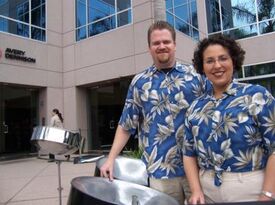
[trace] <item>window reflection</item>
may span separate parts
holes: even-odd
[[[76,5],[76,27],[79,27],[84,25],[87,24],[86,19],[86,0],[77,0]]]
[[[271,63],[260,64],[256,65],[244,66],[244,76],[242,77],[247,77],[258,76],[262,75],[275,74],[275,62],[269,62]]]
[[[198,26],[197,11],[197,7],[196,0],[166,0],[166,16],[167,22],[168,22],[178,30],[196,40],[200,39],[199,38]]]
[[[265,33],[274,32],[275,28],[275,4],[273,0],[245,0],[241,1],[237,0],[206,0],[206,7],[208,28],[208,32],[210,35],[219,32],[226,34],[237,39],[245,38]]]
[[[17,35],[24,37],[31,38],[36,40],[45,41],[46,37],[46,33],[45,29],[46,25],[45,2],[45,0],[19,0],[15,1],[0,1],[0,15],[3,15],[0,19],[0,31],[11,33]],[[30,23],[37,27],[31,27]],[[31,6],[31,11],[29,10]],[[31,31],[31,36],[30,34]]]
[[[239,71],[236,76],[237,78],[241,78],[239,81],[245,82],[262,85],[263,86],[267,88],[270,91],[273,96],[275,96],[275,76],[274,78],[275,72],[275,62],[271,62],[267,63],[254,65],[244,66],[243,71]],[[257,79],[248,80],[244,78],[250,78],[248,77],[257,78]]]
[[[87,6],[86,1],[82,0],[76,0],[76,40],[78,41],[85,38],[104,32],[111,30],[124,25],[130,24],[132,21],[132,15],[131,0],[87,0]],[[86,30],[88,27],[88,35],[86,35]],[[88,19],[88,22],[85,20]]]

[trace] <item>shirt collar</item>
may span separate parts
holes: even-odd
[[[226,95],[235,96],[237,94],[237,90],[238,84],[236,80],[234,79],[233,78],[231,82],[226,89],[223,94]],[[206,94],[212,97],[213,97],[213,85],[211,81],[206,77],[205,80],[206,78]]]
[[[177,72],[181,72],[182,74],[183,70],[182,67],[184,66],[178,62],[176,62],[174,66],[173,66],[171,70],[176,70]],[[152,64],[151,69],[149,69],[149,71],[151,74],[152,75],[153,75],[157,72],[159,71],[154,64],[153,66]]]

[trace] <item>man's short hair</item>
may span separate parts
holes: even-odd
[[[147,35],[148,45],[150,48],[151,38],[151,33],[155,30],[160,30],[167,29],[171,34],[172,38],[175,43],[176,39],[176,34],[175,30],[169,23],[165,21],[160,20],[155,22],[149,27]]]

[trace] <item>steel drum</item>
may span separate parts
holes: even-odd
[[[33,129],[31,140],[31,141],[37,148],[40,153],[42,153],[46,154],[51,153],[57,155],[68,155],[72,154],[78,150],[79,149],[80,141],[80,137],[79,133],[75,133],[67,130],[58,128],[42,126],[38,126]]]
[[[107,178],[82,176],[74,178],[71,182],[71,188],[69,197],[67,205],[94,205],[92,204],[101,205],[139,205],[179,205],[177,201],[173,198],[165,194],[147,187],[141,185],[130,183],[125,181],[117,180],[109,181]]]
[[[148,177],[145,164],[139,159],[129,158],[131,157],[117,156],[114,163],[113,178],[117,179],[142,185],[147,186],[148,186]],[[85,156],[75,157],[74,160],[74,164],[91,163],[95,162],[96,163],[96,167],[95,171],[94,176],[100,176],[100,170],[99,170],[104,163],[107,159],[107,156],[101,155],[99,156]]]
[[[148,186],[148,177],[146,167],[142,160],[138,159],[131,158],[127,157],[119,156],[115,158],[113,174],[114,178],[125,181],[146,186]],[[96,161],[96,167],[100,169],[100,168],[104,163],[107,159],[107,157],[98,158],[100,159]]]

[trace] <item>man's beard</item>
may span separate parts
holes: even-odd
[[[157,55],[157,60],[160,62],[158,63],[164,64],[169,62],[170,58],[170,57],[167,53],[163,53],[159,55]]]

